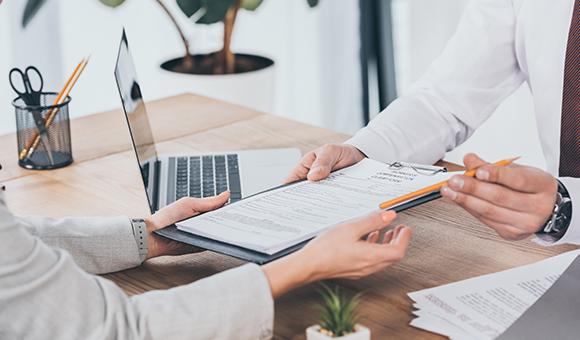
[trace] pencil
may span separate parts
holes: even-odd
[[[424,195],[439,190],[449,182],[445,180],[429,186],[393,199],[384,202],[379,205],[380,209],[387,209],[393,206]],[[506,166],[511,164],[515,161],[521,157],[514,158],[502,160],[492,164],[492,165],[497,166]],[[475,177],[476,172],[478,168],[474,168],[474,169],[464,172],[463,176]]]
[[[51,125],[59,110],[56,106],[62,104],[66,99],[72,90],[77,81],[84,70],[90,58],[86,58],[79,62],[71,75],[68,79],[64,86],[58,94],[52,105],[52,109],[47,114],[45,120],[45,125],[47,128]],[[19,155],[19,159],[23,160],[26,158],[31,157],[40,141],[40,135],[38,131],[33,134],[30,140],[23,149]]]

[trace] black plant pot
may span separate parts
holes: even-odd
[[[193,63],[190,68],[185,66],[184,57],[176,58],[167,61],[161,64],[160,67],[167,71],[185,74],[205,75],[224,74],[222,73],[216,72],[217,67],[216,63],[219,59],[218,52],[207,54],[192,55]],[[261,56],[246,54],[235,54],[235,70],[233,74],[238,74],[258,71],[269,67],[273,65],[274,61],[268,58]]]

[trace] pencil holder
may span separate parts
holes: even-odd
[[[57,97],[57,93],[46,92],[41,94],[40,106],[27,106],[22,98],[18,97],[13,102],[16,117],[18,152],[18,164],[25,169],[46,170],[60,168],[68,165],[73,162],[72,154],[69,115],[69,104],[71,99],[69,96],[61,105],[52,105]]]

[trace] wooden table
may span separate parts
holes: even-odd
[[[529,241],[513,242],[504,241],[451,203],[439,200],[400,214],[397,222],[413,227],[414,237],[406,259],[399,264],[373,276],[356,281],[337,280],[349,292],[365,292],[361,307],[362,323],[371,328],[374,339],[396,338],[431,339],[439,336],[410,327],[412,305],[406,293],[530,263],[574,248],[569,246],[542,248]],[[0,173],[0,181],[6,185],[8,202],[14,213],[58,217],[69,215],[114,215],[143,216],[149,212],[123,114],[119,110],[72,119],[74,165],[59,170],[42,172],[22,170],[16,163],[16,140],[14,134],[0,136],[0,163],[5,167]],[[149,103],[148,108],[159,152],[215,151],[237,149],[280,147],[298,147],[304,152],[326,143],[340,142],[346,139],[346,135],[191,94],[186,94]],[[137,268],[107,275],[129,294],[136,294],[155,289],[164,289],[189,283],[244,263],[238,260],[210,252],[154,259]],[[302,339],[306,327],[317,322],[315,305],[319,302],[316,285],[309,285],[286,295],[276,302],[275,339]]]

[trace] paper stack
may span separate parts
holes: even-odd
[[[417,317],[410,324],[415,327],[447,336],[453,339],[493,339],[497,337],[503,332],[514,322],[551,286],[568,267],[580,252],[579,250],[569,252],[532,264],[492,274],[482,276],[438,287],[422,290],[408,294],[417,309],[414,313]]]

